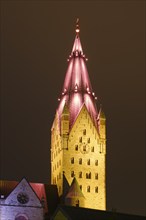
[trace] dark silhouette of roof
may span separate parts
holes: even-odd
[[[51,219],[52,220],[53,220],[58,211],[60,210],[68,220],[146,220],[146,217],[142,216],[132,215],[128,214],[124,214],[115,212],[97,210],[84,208],[69,206],[61,205],[59,206],[58,206],[54,214]]]

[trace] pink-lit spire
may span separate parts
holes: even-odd
[[[76,35],[72,50],[72,53],[76,51],[78,51],[78,52],[83,54],[83,52],[80,40],[79,35],[80,30],[79,25],[79,17],[76,22],[76,30],[75,28]]]
[[[98,128],[97,118],[98,114],[96,107],[96,101],[97,97],[96,97],[94,92],[93,92],[88,73],[86,65],[87,58],[84,55],[80,40],[79,34],[80,30],[79,25],[79,19],[77,19],[75,33],[76,31],[76,34],[71,54],[69,56],[68,62],[69,62],[65,78],[62,93],[60,98],[59,96],[59,101],[60,101],[58,109],[58,111],[60,118],[65,104],[65,102],[69,109],[70,121],[70,128],[71,128],[75,121],[83,105],[85,105],[96,127]]]

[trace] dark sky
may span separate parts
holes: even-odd
[[[14,180],[20,180],[23,176],[27,177],[29,181],[36,182],[44,182],[48,183],[50,179],[50,130],[58,103],[57,99],[61,91],[67,67],[66,60],[71,51],[75,35],[75,21],[78,16],[80,19],[80,26],[81,30],[80,35],[83,49],[89,60],[87,64],[88,70],[93,88],[98,97],[98,104],[102,103],[107,119],[107,205],[108,211],[115,207],[118,212],[145,215],[145,96],[145,41],[144,37],[145,31],[145,12],[144,1],[139,0],[135,1],[67,1],[6,1],[1,1],[1,49],[1,152],[1,156],[0,160],[1,170],[1,179]]]

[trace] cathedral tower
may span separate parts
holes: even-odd
[[[68,60],[68,66],[62,91],[60,98],[58,99],[59,103],[51,131],[51,184],[57,184],[59,195],[66,204],[75,206],[73,205],[89,208],[105,210],[106,206],[105,163],[106,149],[106,127],[105,123],[106,119],[102,109],[97,110],[96,103],[97,99],[91,85],[86,65],[87,58],[84,55],[80,40],[79,33],[80,31],[78,21],[76,27],[76,35],[72,50]]]

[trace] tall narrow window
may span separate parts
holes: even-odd
[[[80,189],[82,190],[82,185],[80,185]]]
[[[83,147],[83,151],[86,151],[86,145],[84,143]]]
[[[80,143],[82,143],[82,137],[80,137],[79,140]]]
[[[74,177],[74,171],[71,171],[71,177]]]
[[[98,186],[96,186],[95,189],[95,193],[98,193]]]
[[[98,166],[98,160],[95,160],[95,165]]]
[[[91,179],[91,172],[87,173],[86,174],[86,179]]]
[[[98,179],[98,173],[95,173],[95,179]]]
[[[82,178],[82,172],[79,172],[79,178]]]
[[[78,151],[78,145],[75,145],[75,150]]]
[[[91,152],[94,152],[94,146],[91,147]]]
[[[90,143],[90,138],[89,139],[88,137],[87,142]]]
[[[90,165],[90,159],[87,160],[87,165]]]
[[[74,157],[72,157],[71,160],[71,164],[74,164]]]
[[[86,129],[83,130],[83,135],[86,135]]]
[[[82,164],[82,158],[79,158],[79,164]]]
[[[90,192],[90,186],[87,186],[87,192]]]

